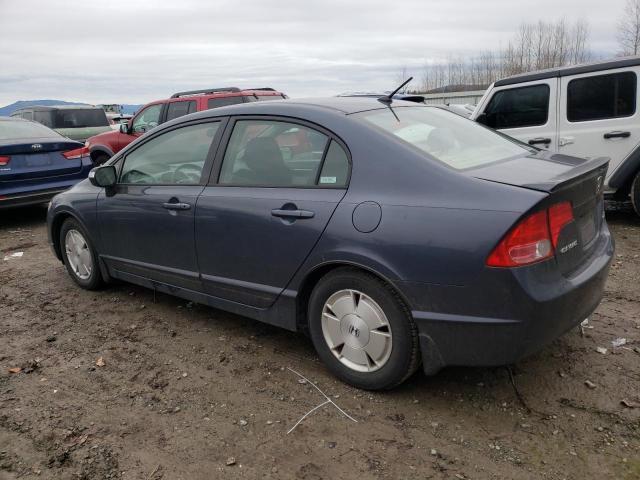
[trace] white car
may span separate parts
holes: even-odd
[[[618,200],[624,200],[630,197],[636,212],[640,215],[640,113],[637,108],[638,98],[638,75],[640,71],[640,55],[603,62],[558,68],[522,74],[499,80],[489,86],[470,118],[531,145],[558,153],[582,157],[610,157],[610,164],[604,183],[605,194]]]

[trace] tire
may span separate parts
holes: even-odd
[[[633,207],[636,214],[640,216],[640,170],[636,175],[632,183],[630,193],[631,202]]]
[[[65,220],[61,228],[59,237],[60,247],[64,263],[69,274],[76,284],[85,289],[89,290],[93,290],[97,289],[103,285],[103,279],[100,270],[95,250],[88,235],[82,226],[74,219],[69,218]]]
[[[391,286],[372,275],[353,268],[339,268],[321,278],[310,296],[308,311],[309,332],[316,351],[330,371],[345,382],[362,389],[373,390],[390,389],[400,384],[412,375],[420,365],[418,332],[407,307],[398,294]]]
[[[92,161],[94,166],[99,166],[103,164],[109,160],[110,158],[111,157],[104,153],[99,153],[92,157]]]

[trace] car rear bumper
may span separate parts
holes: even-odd
[[[483,304],[502,303],[501,313],[511,310],[512,315],[484,316],[440,313],[413,309],[412,314],[418,328],[425,372],[431,374],[448,365],[473,366],[493,366],[511,364],[538,351],[591,315],[601,300],[614,250],[613,241],[605,225],[600,241],[583,269],[568,277],[559,275],[539,277],[538,272],[525,269],[515,269],[512,273],[513,282],[502,290],[502,296],[495,295],[496,290],[485,286],[477,287],[480,292],[470,292],[468,288],[450,287],[458,291],[449,298],[456,298],[459,303],[469,302],[478,304],[477,297],[484,297]],[[553,270],[546,268],[547,273]]]

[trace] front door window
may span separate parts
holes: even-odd
[[[152,105],[146,108],[138,115],[136,117],[133,122],[132,129],[134,134],[142,134],[154,128],[159,125],[162,108],[162,104],[155,104],[157,105]]]

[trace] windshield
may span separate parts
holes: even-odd
[[[475,167],[518,156],[531,154],[534,150],[507,139],[480,125],[453,113],[437,108],[413,107],[400,107],[361,112],[354,115],[362,118],[387,132],[416,147],[437,159],[456,169],[463,169]]]
[[[54,111],[53,119],[53,128],[78,128],[95,127],[108,126],[109,124],[104,110],[100,109],[61,109]]]
[[[61,135],[38,123],[26,121],[0,121],[0,140],[23,139],[52,138],[63,138]]]

